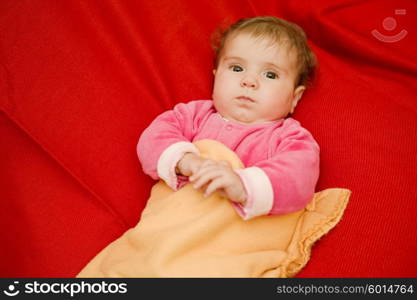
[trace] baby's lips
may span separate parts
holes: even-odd
[[[254,102],[256,101],[250,97],[246,96],[240,96],[236,98],[236,99],[249,101]]]

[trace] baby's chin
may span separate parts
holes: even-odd
[[[225,120],[237,123],[244,125],[253,125],[274,122],[280,120],[279,118],[274,119],[262,118],[254,113],[254,108],[250,105],[243,105],[238,103],[235,105],[225,106],[223,101],[216,102],[218,101],[213,100],[214,107],[219,115]]]

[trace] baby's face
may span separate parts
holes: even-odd
[[[257,39],[245,33],[240,33],[227,40],[218,64],[217,68],[214,72],[215,76],[213,92],[213,99],[215,108],[224,118],[244,124],[254,124],[282,119],[286,117],[295,107],[304,90],[304,86],[294,87],[297,76],[296,55],[293,51],[289,52],[285,46],[271,45],[267,39]]]

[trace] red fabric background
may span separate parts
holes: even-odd
[[[179,102],[209,98],[211,94],[213,54],[209,45],[209,37],[218,25],[257,15],[275,15],[296,22],[304,28],[320,62],[316,85],[306,93],[294,116],[314,134],[322,149],[321,174],[317,190],[333,187],[351,188],[353,194],[340,224],[315,245],[310,262],[298,277],[417,277],[417,239],[416,235],[417,205],[417,98],[417,64],[417,2],[412,0],[386,1],[208,1],[29,1],[1,0],[0,8],[0,276],[72,277],[101,249],[137,223],[153,182],[142,173],[135,150],[139,135],[155,116]],[[372,29],[392,35],[405,28],[409,34],[397,43],[384,43],[371,36]],[[394,17],[398,26],[391,32],[384,29],[382,22],[386,17]],[[394,15],[395,9],[406,9],[406,15]]]

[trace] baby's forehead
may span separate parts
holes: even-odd
[[[287,36],[283,34],[282,36],[255,35],[250,33],[244,32],[237,32],[227,38],[225,45],[225,52],[233,52],[237,50],[246,50],[242,49],[242,44],[235,42],[239,40],[239,37],[244,37],[246,41],[249,41],[252,46],[261,50],[271,52],[279,53],[281,57],[285,57],[287,59],[296,63],[297,57],[297,52]]]
[[[225,47],[229,47],[233,45],[232,41],[239,37],[243,36],[247,37],[252,40],[255,45],[261,49],[275,49],[281,51],[291,52],[295,48],[288,37],[285,33],[279,36],[274,36],[265,34],[263,35],[257,35],[250,32],[246,32],[236,32],[231,35],[226,39],[225,43]]]

